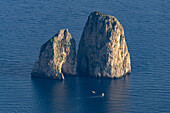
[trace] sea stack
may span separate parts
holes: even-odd
[[[118,78],[131,72],[131,67],[130,56],[125,39],[124,30],[122,26],[118,20],[113,16],[101,14],[100,12],[95,11],[90,14],[84,28],[80,41],[78,49],[77,62],[77,68],[78,72],[84,74],[84,75],[88,75],[96,77],[109,78]]]
[[[68,29],[61,29],[55,36],[42,45],[40,52],[39,59],[36,63],[35,61],[34,67],[31,74],[33,76],[50,78],[63,80],[64,79],[64,75],[62,74],[71,75],[76,75],[76,63],[77,65],[76,56],[76,43],[69,32]]]

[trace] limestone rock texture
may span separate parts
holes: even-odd
[[[93,77],[112,78],[118,78],[131,72],[131,67],[130,56],[125,39],[124,30],[122,26],[118,20],[113,16],[101,14],[100,12],[94,11],[89,16],[84,28],[80,41],[78,49],[77,60],[77,69],[79,73],[83,73],[86,75],[95,76]]]
[[[35,61],[34,67],[31,74],[33,76],[44,77],[49,78],[60,79],[60,80],[64,79],[64,75],[62,74],[71,75],[76,75],[76,67],[77,63],[76,58],[76,43],[69,32],[68,29],[61,29],[54,37],[49,40],[44,44],[42,46],[40,50],[39,60],[36,63]]]

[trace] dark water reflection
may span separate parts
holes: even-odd
[[[32,78],[33,90],[34,94],[33,96],[37,102],[35,103],[38,109],[42,112],[56,113],[56,111],[59,111],[64,113],[68,113],[82,112],[80,113],[95,112],[99,113],[116,111],[118,112],[127,111],[128,107],[128,102],[127,100],[129,91],[128,90],[130,80],[130,76],[126,76],[122,78],[117,80],[113,80],[107,79],[106,80],[77,76],[79,77],[70,77],[68,75],[64,81],[57,81],[49,79]],[[105,92],[105,96],[101,98],[101,92]],[[96,93],[97,94],[92,94],[93,89]]]

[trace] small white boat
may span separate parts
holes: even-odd
[[[102,97],[104,97],[104,93],[102,93]]]
[[[94,94],[97,92],[93,91],[91,92]]]

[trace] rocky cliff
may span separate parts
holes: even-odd
[[[114,16],[106,15],[100,13],[95,11],[90,14],[84,28],[83,32],[79,45],[77,59],[77,70],[81,73],[96,77],[113,78],[118,78],[126,74],[131,72],[131,67],[130,56],[125,39],[124,31],[122,26],[119,22]]]
[[[73,39],[71,35],[68,31],[68,29],[61,29],[56,35],[45,43],[41,48],[39,57],[39,61],[35,63],[34,67],[31,74],[33,76],[45,77],[49,78],[60,79],[64,79],[64,77],[63,73],[65,74],[72,75],[76,75],[76,63],[77,65],[76,58],[76,43],[74,39]]]

